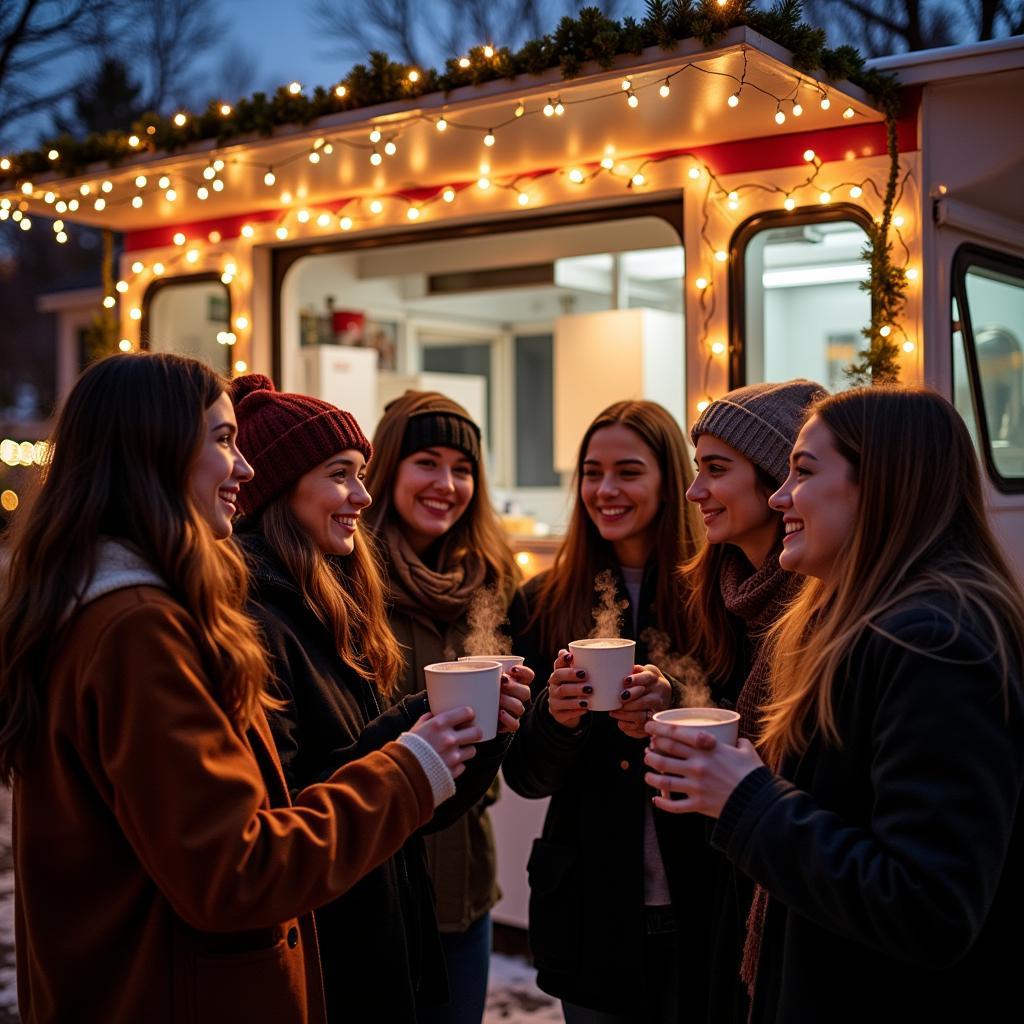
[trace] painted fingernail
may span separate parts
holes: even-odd
[[[623,701],[627,701],[630,697],[630,690],[623,690],[620,696]]]
[[[583,708],[587,708],[588,706],[588,701],[586,700],[580,700],[579,702],[579,706]]]
[[[586,694],[591,694],[593,691],[593,687],[588,684],[582,687],[582,691]]]
[[[633,681],[631,676],[628,676],[623,679],[623,683],[627,686],[631,686]]]
[[[517,677],[521,674],[521,670],[517,665],[510,670],[510,674]]]
[[[582,679],[586,679],[586,672],[583,670],[577,670],[575,674],[577,678]]]
[[[507,684],[510,682],[510,678],[508,674],[502,673],[501,680],[502,684]]]
[[[566,661],[570,663],[573,661],[574,656],[571,651],[565,652],[564,650],[563,655]]]

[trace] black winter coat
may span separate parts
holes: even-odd
[[[627,737],[607,714],[596,712],[585,715],[577,732],[559,725],[548,712],[546,681],[558,651],[540,650],[536,630],[527,629],[525,621],[513,622],[515,651],[537,670],[533,699],[502,768],[510,788],[526,798],[552,797],[540,839],[535,839],[528,865],[530,889],[529,938],[541,988],[556,997],[594,1009],[635,1015],[636,1021],[644,1021],[643,971],[636,965],[645,943],[643,844],[645,802],[654,794],[643,780],[645,741]],[[704,823],[688,816],[678,817],[655,813],[656,832],[685,951],[687,976],[703,980],[707,954],[706,937],[697,935],[691,957],[686,922],[709,913],[707,888],[701,881],[719,858],[706,844]],[[641,592],[637,634],[655,625],[653,571],[646,572]],[[649,660],[645,643],[632,633],[633,609],[624,610],[622,636],[637,639],[637,664]],[[523,587],[525,611],[532,612],[543,573]],[[618,598],[628,600],[626,588],[620,579]],[[702,1007],[694,1007],[696,1020]]]
[[[992,655],[993,641],[972,622],[958,622],[950,599],[935,595],[887,616],[877,631],[866,631],[833,691],[840,746],[816,736],[803,756],[784,765],[779,776],[762,767],[745,778],[727,802],[713,836],[714,844],[770,893],[751,1019],[756,1022],[786,1022],[972,1021],[1021,1019],[1019,971],[1024,959],[1024,838],[1020,805],[1024,774],[1024,690],[1019,676],[1011,678],[1008,699]],[[904,645],[939,651],[938,657],[919,653]]]
[[[250,614],[258,621],[271,656],[277,695],[286,701],[285,709],[267,714],[288,784],[293,793],[329,775],[339,766],[376,749],[409,729],[429,709],[425,692],[408,696],[386,711],[378,691],[341,662],[329,632],[305,604],[298,589],[257,531],[238,536],[252,575]],[[447,1002],[447,980],[422,836],[417,833],[394,856],[364,878],[339,899],[315,912],[329,1020],[346,1024],[385,1021],[415,1021],[417,1007]],[[456,795],[439,807],[424,833],[448,827],[478,801],[495,777],[509,738],[503,736],[480,746],[456,782]]]

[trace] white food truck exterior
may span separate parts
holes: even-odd
[[[880,216],[890,166],[884,117],[860,89],[795,70],[788,52],[746,28],[737,28],[709,50],[694,40],[618,60],[613,70],[590,69],[568,82],[556,71],[346,113],[223,146],[202,142],[175,154],[153,152],[73,178],[42,179],[8,196],[8,206],[125,232],[117,293],[121,346],[193,352],[232,372],[267,371],[282,387],[356,396],[367,418],[401,387],[465,379],[465,394],[483,423],[495,489],[523,534],[542,521],[557,535],[574,447],[586,422],[612,398],[652,397],[664,402],[686,427],[706,401],[741,383],[806,375],[835,388],[865,342],[859,332],[871,319],[871,296],[863,291],[865,230]],[[881,59],[872,66],[895,74],[901,86],[892,259],[907,270],[906,309],[886,331],[898,344],[900,379],[927,383],[955,402],[974,430],[998,535],[1024,573],[1024,144],[1013,105],[1024,92],[1024,38],[1016,38]],[[525,850],[542,807],[502,801],[496,814],[505,898],[496,918],[525,924]],[[528,566],[533,548],[523,539],[520,561]]]

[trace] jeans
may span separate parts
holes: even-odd
[[[447,968],[450,997],[449,1003],[440,1006],[418,1009],[417,1016],[418,1024],[481,1024],[486,1001],[492,938],[491,917],[488,913],[463,933],[442,933],[441,937]]]

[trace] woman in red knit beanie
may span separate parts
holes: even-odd
[[[364,481],[373,449],[351,414],[317,398],[276,391],[267,377],[250,374],[235,381],[232,391],[239,425],[239,446],[254,467],[255,478],[241,487],[239,538],[252,575],[251,613],[262,626],[283,706],[269,717],[289,787],[299,789],[327,772],[409,730],[416,739],[416,722],[430,710],[421,683],[405,696],[398,693],[404,658],[386,617],[383,587],[372,540],[360,525],[371,500]],[[421,1008],[446,1001],[448,991],[422,837],[416,837],[340,899],[316,912],[329,1020],[351,1022],[378,1020],[415,1021]],[[507,683],[502,698],[502,733],[493,742],[472,744],[482,734],[471,721],[461,730],[464,757],[454,795],[424,829],[430,833],[454,823],[489,788],[528,694],[528,684]]]

